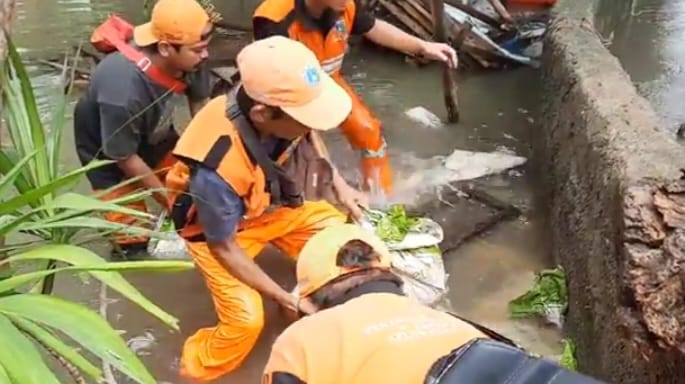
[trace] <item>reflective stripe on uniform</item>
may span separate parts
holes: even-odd
[[[361,150],[361,154],[363,158],[384,158],[386,155],[387,147],[387,143],[383,137],[381,147],[377,150],[363,149]]]
[[[342,67],[342,63],[344,58],[344,54],[335,57],[321,62],[322,69],[328,74],[331,74],[337,71]]]

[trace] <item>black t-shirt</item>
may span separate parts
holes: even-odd
[[[74,133],[77,152],[81,163],[85,165],[94,159],[105,159],[120,160],[137,153],[151,168],[157,166],[173,148],[179,137],[173,126],[173,112],[177,99],[176,95],[151,80],[132,62],[120,53],[114,52],[105,57],[94,70],[89,87],[77,103],[74,113]],[[199,101],[210,97],[209,76],[208,69],[204,63],[196,72],[188,74],[184,80],[188,85],[185,93],[192,102]],[[124,179],[124,174],[115,163],[89,171],[87,175],[93,189],[104,189],[117,184]]]
[[[253,17],[253,33],[255,40],[263,39],[275,35],[279,35],[288,37],[288,29],[293,21],[299,20],[313,27],[319,29],[325,36],[333,28],[336,22],[340,17],[339,13],[329,8],[322,14],[320,18],[314,18],[307,14],[305,7],[304,0],[296,0],[295,9],[282,20],[277,22],[261,17]],[[363,35],[372,29],[375,24],[375,18],[361,6],[357,0],[351,33],[353,35]]]

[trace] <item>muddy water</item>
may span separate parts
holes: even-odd
[[[665,121],[668,128],[672,129],[685,122],[685,110],[682,103],[685,98],[685,67],[682,62],[685,55],[685,2],[678,0],[603,0],[599,6],[598,23],[601,34],[606,37],[609,48],[619,59],[642,95],[648,99]]]
[[[401,56],[359,48],[352,53],[346,68],[347,77],[383,121],[400,185],[408,178],[414,159],[449,154],[454,148],[487,151],[505,148],[522,156],[530,156],[528,138],[537,132],[538,73],[525,69],[463,77],[460,89],[462,120],[459,124],[435,128],[424,128],[406,118],[402,111],[419,105],[433,111],[441,117],[445,115],[437,68],[416,69],[404,63]],[[550,355],[559,354],[558,333],[531,323],[509,321],[505,303],[528,288],[534,271],[550,265],[541,208],[534,205],[535,187],[534,178],[525,167],[521,171],[488,178],[478,182],[495,195],[520,207],[524,213],[520,218],[499,225],[489,232],[445,257],[450,278],[452,305],[462,314],[490,325],[538,352]],[[148,296],[180,319],[182,330],[177,333],[160,326],[159,322],[124,301],[116,300],[107,305],[108,317],[143,358],[160,382],[177,383],[178,356],[184,339],[199,327],[210,325],[215,321],[212,304],[202,281],[194,271],[181,274],[148,274],[130,275],[130,280]],[[22,0],[20,4],[15,32],[17,43],[29,58],[54,56],[87,36],[88,31],[108,12],[116,11],[135,21],[140,20],[139,0],[108,0],[100,1],[74,0]],[[284,323],[273,304],[267,301],[267,326],[254,353],[239,371],[217,382],[256,383],[270,344],[282,329]],[[57,284],[60,294],[90,303],[98,310],[101,306],[98,283],[63,279]],[[258,259],[263,267],[284,285],[292,285],[292,262],[270,250]],[[44,109],[49,107],[51,93],[57,83],[56,76],[32,65],[31,69]],[[334,136],[328,138],[333,144],[332,153],[343,163],[354,163],[348,149]],[[77,163],[68,138],[64,150],[65,165]]]

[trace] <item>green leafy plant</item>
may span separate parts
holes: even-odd
[[[511,316],[515,318],[521,318],[533,316],[547,316],[550,308],[557,307],[561,308],[560,312],[563,314],[568,302],[568,298],[565,275],[564,271],[560,268],[544,270],[537,274],[532,288],[527,292],[511,301],[508,307]]]
[[[52,280],[57,273],[84,272],[138,305],[170,327],[178,331],[178,320],[150,301],[120,275],[117,271],[177,271],[193,268],[192,263],[183,261],[144,261],[111,263],[80,245],[114,231],[123,231],[133,234],[155,234],[141,227],[128,227],[109,222],[98,216],[103,211],[114,211],[134,215],[144,221],[153,219],[150,215],[125,208],[119,204],[148,196],[149,192],[137,193],[104,203],[95,197],[70,191],[88,170],[109,163],[102,160],[65,173],[60,170],[60,150],[68,97],[60,92],[48,127],[42,123],[29,77],[16,49],[10,42],[8,59],[0,72],[5,120],[12,146],[0,149],[0,235],[9,242],[0,251],[0,345],[12,348],[0,347],[0,383],[21,384],[48,384],[61,382],[50,367],[42,348],[68,368],[69,374],[87,376],[97,381],[101,380],[102,372],[91,360],[95,358],[110,365],[138,383],[156,383],[155,379],[112,327],[98,314],[83,305],[52,296]]]
[[[560,365],[569,370],[576,371],[577,369],[577,361],[575,355],[576,350],[575,343],[571,340],[565,338],[562,342],[563,346],[563,351],[560,360]]]
[[[407,233],[416,227],[419,222],[417,218],[407,216],[403,205],[391,205],[388,210],[383,212],[379,211],[373,211],[369,210],[366,212],[367,216],[376,229],[376,235],[382,240],[388,242],[399,242],[403,240]]]

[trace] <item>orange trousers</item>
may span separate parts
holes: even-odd
[[[205,242],[189,243],[188,248],[196,266],[202,274],[211,293],[219,323],[213,327],[200,329],[184,343],[181,361],[181,376],[196,381],[211,381],[238,368],[253,348],[264,325],[264,315],[262,299],[260,293],[249,287],[230,274],[211,253]],[[328,226],[346,221],[345,216],[326,201],[308,202],[297,208],[280,207],[257,218],[245,221],[240,226],[240,230],[237,234],[237,241],[239,245],[249,257],[255,258],[269,242],[291,257],[296,258],[304,244],[316,233]]]
[[[338,71],[331,77],[348,93],[352,100],[352,110],[350,114],[340,127],[342,131],[354,149],[361,150],[361,168],[364,186],[368,189],[380,188],[388,194],[392,192],[392,172],[387,151],[387,144],[383,136],[381,122],[373,116],[371,112],[354,90],[343,78]]]
[[[141,191],[143,187],[140,183],[132,183],[116,189],[100,197],[104,201],[115,199]],[[107,221],[130,226],[136,224],[141,225],[136,217],[116,212],[107,212],[104,216]],[[169,169],[173,166],[176,161],[175,157],[170,152],[153,170],[163,181]],[[124,234],[114,233],[114,241],[120,245],[143,243],[148,241],[148,237],[132,236]],[[128,208],[143,212],[148,212],[147,205],[144,200],[139,200],[122,205]]]

